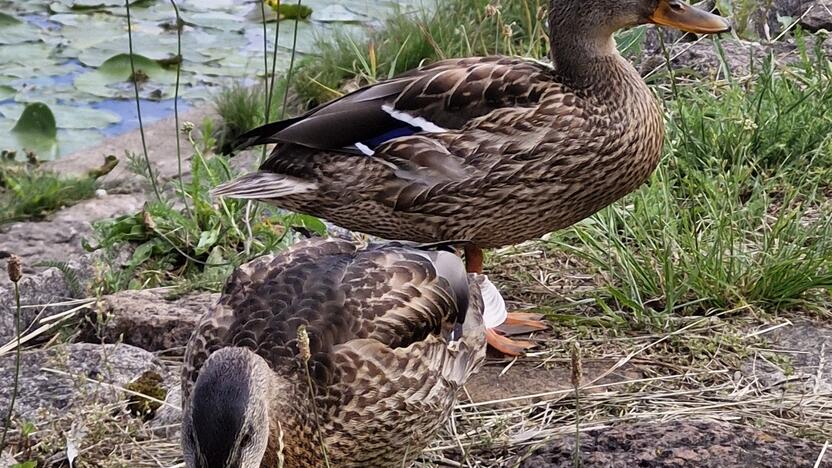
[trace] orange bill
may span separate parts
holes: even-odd
[[[649,18],[652,23],[670,27],[691,33],[704,34],[715,34],[729,31],[731,28],[730,24],[725,18],[699,9],[691,6],[680,0],[659,0],[659,5]]]

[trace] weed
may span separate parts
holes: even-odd
[[[433,13],[396,14],[387,20],[384,27],[371,33],[366,39],[358,39],[345,33],[317,44],[318,55],[302,60],[292,88],[302,100],[314,103],[321,103],[338,96],[340,86],[351,79],[360,83],[373,82],[419,66],[423,63],[445,58],[498,53],[544,57],[548,48],[544,24],[541,20],[548,2],[541,0],[525,2],[509,2],[488,8],[489,2],[485,0],[461,0],[445,3]]]
[[[268,88],[264,85],[246,86],[237,82],[222,89],[214,99],[214,107],[222,120],[221,126],[216,133],[217,147],[218,151],[223,154],[230,154],[232,149],[230,145],[241,135],[247,131],[266,123],[264,114],[263,103],[267,101]],[[276,99],[271,99],[269,114],[272,118],[278,115],[282,104]],[[277,89],[276,96],[285,86],[283,80],[279,80],[276,84]]]
[[[41,218],[54,211],[77,202],[94,196],[96,188],[96,180],[92,177],[63,177],[53,172],[30,165],[4,165],[0,166],[0,224],[20,220]]]
[[[832,208],[823,193],[830,179],[832,118],[817,115],[816,108],[832,104],[832,74],[827,73],[824,60],[819,68],[815,62],[777,74],[769,62],[755,79],[716,87],[681,87],[678,96],[668,103],[666,156],[647,187],[568,230],[553,236],[556,247],[589,261],[608,277],[607,299],[632,314],[630,320],[644,325],[661,327],[669,313],[697,313],[711,309],[741,309],[749,305],[769,310],[799,305],[821,309],[817,294],[832,287]]]
[[[217,289],[235,267],[254,257],[284,248],[294,240],[290,230],[291,226],[300,226],[321,234],[326,227],[316,218],[265,210],[255,213],[251,204],[240,200],[213,200],[209,193],[212,188],[235,177],[236,173],[230,166],[226,157],[209,153],[214,144],[211,120],[205,120],[201,133],[205,138],[197,143],[192,124],[185,123],[185,133],[194,151],[190,161],[191,179],[183,184],[184,193],[148,203],[141,212],[95,223],[95,247],[87,246],[91,250],[102,249],[105,264],[97,285],[98,292],[105,293],[123,289],[142,288],[188,282],[190,287]],[[132,253],[126,261],[120,262],[117,254],[126,247],[133,247]],[[183,211],[176,203],[183,197],[188,201],[191,210]],[[169,189],[178,190],[181,185],[177,182],[170,185]]]

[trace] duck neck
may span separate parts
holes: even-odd
[[[272,403],[269,411],[275,416],[270,419],[270,431],[271,435],[263,462],[261,466],[323,466],[323,458],[318,437],[317,428],[314,423],[312,409],[306,385],[292,383],[288,380],[275,375],[271,386],[273,394],[277,397],[272,399]]]
[[[589,89],[600,86],[606,86],[611,80],[636,77],[640,81],[637,71],[618,53],[612,31],[601,30],[587,27],[566,27],[567,23],[558,14],[552,14],[549,19],[551,59],[554,64],[559,81],[574,89]],[[578,35],[577,30],[587,31]]]

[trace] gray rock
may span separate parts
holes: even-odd
[[[6,452],[2,452],[0,455],[0,468],[8,468],[18,463],[10,453]]]
[[[789,365],[779,366],[768,360],[752,358],[742,366],[742,371],[746,376],[755,378],[762,387],[770,387],[784,385],[800,392],[811,393],[832,392],[832,328],[828,324],[805,321],[807,322],[797,322],[790,326],[781,327],[765,336],[770,348],[775,350],[788,361]]]
[[[18,419],[33,421],[38,419],[39,413],[63,412],[78,405],[109,404],[123,399],[123,393],[113,387],[121,387],[149,371],[155,372],[169,380],[170,374],[151,353],[128,345],[100,345],[79,343],[59,346],[43,350],[27,351],[22,354],[19,390],[14,413]],[[0,408],[8,408],[12,391],[15,355],[11,353],[0,357]],[[68,375],[50,372],[43,368],[55,369]]]
[[[25,330],[36,318],[41,313],[52,315],[70,309],[73,305],[52,305],[70,300],[79,294],[66,279],[63,272],[54,267],[33,275],[27,274],[19,281],[22,329]],[[0,346],[13,338],[15,333],[16,310],[13,284],[6,277],[0,284]],[[79,276],[83,276],[84,267],[76,263],[73,269]]]
[[[176,348],[184,348],[201,316],[217,301],[219,294],[195,293],[173,300],[167,300],[163,292],[149,291],[124,291],[102,298],[104,317],[103,323],[88,327],[82,334],[81,339],[98,342],[122,342],[151,351],[170,350]]]
[[[127,152],[143,155],[141,133],[136,130],[106,140],[98,145],[49,163],[46,167],[63,173],[82,174],[101,165],[102,155],[113,154],[123,160],[116,168],[101,179],[106,187],[125,187],[134,192],[143,188],[136,184],[138,178],[130,170],[125,163],[123,155]],[[181,153],[183,160],[183,171],[190,167],[185,159],[192,154],[192,149],[186,137],[176,128],[173,115],[154,123],[145,126],[145,134],[149,158],[162,181],[169,180],[178,174],[178,166],[176,144],[178,137],[181,147]],[[215,111],[211,105],[204,105],[180,114],[180,122],[191,121],[199,128],[204,118],[215,116]]]
[[[141,209],[146,198],[141,194],[128,194],[124,195],[108,195],[83,201],[77,204],[59,211],[43,221],[21,222],[0,226],[0,236],[3,240],[0,250],[0,260],[12,254],[20,256],[23,261],[24,271],[29,273],[44,270],[36,264],[45,261],[66,261],[78,259],[88,253],[81,247],[81,241],[92,233],[92,222],[128,213],[136,212]]]
[[[816,32],[820,30],[824,30],[832,32],[832,0],[820,0],[815,2],[810,6],[811,10],[807,10],[806,14],[800,22],[800,25],[811,32]]]
[[[624,423],[608,428],[583,432],[581,439],[581,458],[584,467],[646,467],[812,467],[822,447],[817,443],[777,433],[768,433],[751,427],[714,421],[681,420],[666,422],[646,422]],[[557,437],[535,451],[519,464],[520,468],[573,467],[574,435],[570,434]]]
[[[155,431],[171,439],[178,439],[180,432],[180,425],[182,416],[181,405],[181,387],[180,383],[177,379],[173,384],[168,387],[164,405],[158,408],[153,418],[150,422],[150,426]]]

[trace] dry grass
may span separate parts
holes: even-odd
[[[663,422],[690,418],[726,421],[764,428],[772,433],[793,435],[820,441],[832,440],[832,381],[820,369],[795,371],[792,361],[794,350],[779,349],[767,339],[805,317],[753,313],[751,309],[724,311],[705,316],[672,318],[665,332],[610,327],[606,320],[593,320],[604,313],[579,301],[603,284],[603,279],[585,273],[579,262],[561,255],[548,255],[543,244],[532,243],[491,256],[491,269],[508,290],[531,291],[535,300],[554,309],[569,310],[573,321],[556,322],[553,332],[537,338],[541,348],[520,360],[494,360],[488,365],[499,366],[507,379],[517,379],[519,365],[539,369],[559,369],[565,378],[526,386],[544,391],[526,392],[475,402],[463,396],[444,432],[422,456],[418,466],[456,466],[475,467],[514,466],[521,457],[552,438],[573,437],[577,421],[582,431],[639,421]],[[114,387],[123,394],[122,402],[111,404],[78,401],[69,413],[47,416],[36,422],[37,431],[26,442],[17,431],[13,440],[20,460],[39,459],[43,467],[66,466],[65,449],[73,434],[81,433],[76,467],[163,467],[182,466],[176,425],[154,428],[125,409],[129,391]],[[569,348],[575,340],[581,344],[585,373],[581,388],[581,416],[575,412],[574,392],[569,383]],[[163,358],[176,376],[181,358],[175,352]],[[530,380],[552,373],[525,373]],[[54,332],[47,329],[33,341]],[[561,279],[555,272],[566,271]],[[42,369],[47,373],[61,370]]]

